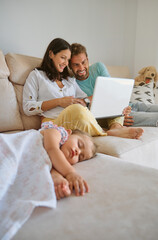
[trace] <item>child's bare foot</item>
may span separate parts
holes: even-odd
[[[70,196],[71,192],[71,190],[70,190],[68,181],[59,173],[56,170],[52,169],[51,171],[51,175],[54,182],[55,191],[57,200],[61,200],[59,199]]]
[[[110,136],[122,137],[123,138],[138,139],[141,137],[144,131],[142,128],[134,127],[124,127],[122,128],[118,128],[112,129],[107,131],[107,135]]]

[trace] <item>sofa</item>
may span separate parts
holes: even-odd
[[[158,169],[158,128],[150,127],[144,127],[144,134],[139,140],[122,138],[110,136],[94,137],[94,141],[98,144],[98,152],[92,159],[75,165],[76,170],[86,179],[90,187],[90,192],[81,197],[77,197],[73,194],[68,198],[59,200],[55,209],[43,207],[37,207],[33,212],[31,216],[16,233],[13,238],[15,240],[21,240],[36,239],[41,240],[45,239],[66,240],[85,240],[89,239],[94,240],[134,240],[156,240],[158,235]],[[0,133],[12,133],[25,131],[31,129],[40,129],[40,116],[26,116],[23,111],[22,106],[22,96],[23,86],[30,71],[40,64],[41,59],[35,57],[12,53],[4,54],[0,50]],[[107,66],[111,76],[116,77],[130,78],[129,68],[125,66]]]

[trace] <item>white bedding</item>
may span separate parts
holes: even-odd
[[[30,216],[36,206],[41,206],[56,208],[56,198],[54,190],[54,185],[50,173],[51,163],[49,158],[43,146],[43,137],[38,131],[34,130],[29,130],[27,131],[18,133],[10,134],[0,134],[0,239],[6,240],[11,239]]]

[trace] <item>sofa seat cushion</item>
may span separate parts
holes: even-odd
[[[19,111],[19,107],[17,101],[15,92],[12,84],[7,80],[9,79],[0,79],[0,132],[10,131],[15,130],[23,130],[23,126]]]
[[[56,209],[37,208],[31,217],[20,230],[15,237],[16,240],[27,239],[36,239],[41,240],[45,239],[66,240],[85,240],[89,239],[94,240],[120,240],[157,239],[158,211],[157,203],[158,195],[157,189],[158,183],[158,170],[147,168],[126,162],[113,157],[101,154],[97,154],[95,158],[75,165],[76,171],[87,180],[90,188],[90,192],[82,197],[71,196],[71,197],[58,201]]]
[[[143,127],[144,131],[144,132],[140,140],[130,139],[123,138],[110,136],[102,137],[95,137],[94,139],[96,143],[98,146],[98,152],[117,157],[122,159],[126,161],[138,164],[145,166],[154,168],[158,168],[158,128],[147,127]]]

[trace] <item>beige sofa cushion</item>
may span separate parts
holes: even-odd
[[[144,131],[144,132],[140,140],[122,138],[110,136],[102,137],[95,137],[94,139],[98,146],[98,152],[117,157],[127,162],[130,162],[141,165],[158,169],[158,153],[157,149],[158,143],[158,128],[147,127],[143,127]]]
[[[8,77],[10,73],[10,72],[5,61],[5,58],[1,50],[0,51],[0,79],[3,79]]]
[[[14,89],[12,85],[8,80],[9,79],[0,79],[0,132],[15,130],[23,130],[23,126],[19,111],[19,109],[15,93]]]
[[[27,77],[32,70],[36,67],[40,65],[41,61],[41,59],[39,58],[23,55],[11,53],[9,53],[5,56],[7,64],[10,70],[10,77],[9,77],[12,82],[22,85],[24,85],[25,82]]]
[[[82,197],[71,196],[71,197],[60,200],[57,204],[57,209],[53,210],[45,208],[36,208],[31,217],[23,226],[13,239],[17,240],[36,239],[40,240],[44,239],[65,240],[122,240],[156,240],[158,235],[158,209],[157,205],[158,201],[158,192],[157,188],[158,184],[158,171],[154,169],[146,168],[133,164],[124,162],[118,159],[105,155],[99,154],[96,158],[74,165],[78,173],[86,179],[90,187],[90,192]]]
[[[21,116],[23,124],[25,130],[32,129],[39,129],[41,125],[41,121],[40,116],[29,116],[25,115],[23,110],[22,103],[23,86],[22,85],[18,85],[13,83],[14,88],[17,98],[18,103]]]
[[[25,83],[27,77],[32,70],[36,67],[40,65],[41,61],[41,59],[35,57],[17,54],[11,53],[9,53],[5,56],[6,60],[6,61],[10,70],[10,74],[9,78],[10,80],[13,84],[16,95],[16,96],[18,103],[22,121],[23,123],[24,130],[31,129],[39,129],[40,127],[40,117],[38,116],[29,116],[29,117],[24,114],[22,106],[22,98],[23,86]]]
[[[126,78],[130,78],[130,74],[129,69],[127,66],[107,66],[109,65],[106,66],[108,70],[110,75],[111,75],[111,77]]]

